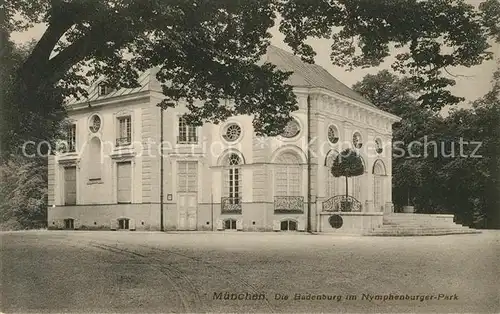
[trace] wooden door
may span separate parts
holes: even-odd
[[[178,169],[177,174],[177,197],[178,219],[178,230],[196,230],[197,226],[197,207],[198,203],[197,199],[198,181],[198,166],[196,161],[178,161],[177,165]]]
[[[197,218],[197,193],[178,193],[178,230],[196,230]]]

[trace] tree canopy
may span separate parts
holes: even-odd
[[[157,77],[163,84],[163,93],[172,100],[186,99],[191,113],[186,117],[191,123],[217,122],[235,114],[252,114],[257,134],[275,135],[279,133],[290,119],[289,113],[297,108],[295,96],[285,83],[289,73],[278,71],[273,65],[257,63],[269,44],[270,30],[277,23],[287,45],[307,62],[313,62],[315,52],[307,42],[308,37],[331,39],[331,60],[336,65],[351,67],[377,66],[390,55],[392,46],[404,48],[397,54],[393,69],[410,76],[411,81],[423,91],[418,100],[423,107],[436,108],[462,100],[445,89],[455,82],[445,75],[446,68],[457,66],[474,66],[491,57],[488,40],[498,35],[498,0],[487,0],[478,9],[460,0],[401,1],[383,0],[376,1],[362,0],[260,0],[244,1],[198,0],[139,1],[131,0],[8,0],[1,4],[5,18],[0,22],[2,43],[6,43],[11,32],[26,29],[36,23],[46,23],[46,31],[17,69],[4,98],[8,107],[21,108],[22,118],[13,119],[2,135],[2,151],[8,151],[24,140],[37,135],[35,124],[58,119],[57,112],[64,112],[63,99],[68,96],[85,96],[85,90],[80,87],[91,78],[103,76],[110,87],[135,87],[140,72],[152,67],[160,67]],[[219,99],[234,99],[236,105],[229,107],[221,103]],[[7,122],[13,117],[2,115]],[[203,105],[194,105],[197,98]],[[2,49],[2,54],[12,51]]]
[[[396,207],[403,207],[410,200],[410,205],[416,205],[418,212],[437,213],[443,212],[455,214],[460,222],[477,227],[500,228],[500,202],[500,186],[499,177],[500,165],[500,66],[493,76],[491,91],[481,98],[473,102],[470,109],[452,110],[447,117],[443,117],[430,110],[418,106],[418,89],[405,77],[400,78],[384,70],[375,75],[368,75],[352,87],[368,98],[377,106],[402,117],[401,121],[393,125],[393,159],[392,163],[393,187],[393,200]],[[424,146],[415,146],[411,151],[416,157],[411,159],[408,146],[411,142],[428,143],[429,155],[424,155]],[[437,154],[433,153],[433,140],[437,146]]]
[[[334,159],[331,170],[332,175],[336,177],[342,177],[340,176],[351,177],[358,176],[364,174],[364,169],[363,162],[359,154],[355,151],[351,149],[345,149]]]

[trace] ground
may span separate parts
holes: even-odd
[[[481,234],[427,237],[351,237],[286,233],[185,233],[28,231],[1,234],[1,312],[98,312],[103,313],[124,312],[256,312],[260,313],[279,312],[357,312],[500,312],[499,284],[499,232],[486,231]],[[372,296],[421,295],[425,300],[366,300]],[[305,298],[318,295],[326,300],[295,300],[297,294]],[[259,300],[224,300],[224,298],[246,298],[266,298]]]

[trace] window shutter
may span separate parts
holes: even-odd
[[[115,219],[111,219],[110,222],[110,229],[114,231],[118,229],[118,221]]]
[[[297,230],[300,231],[305,231],[305,223],[301,221],[298,221],[297,224]]]
[[[279,231],[281,230],[280,226],[281,228],[280,221],[278,220],[274,220],[273,223],[273,231]]]
[[[243,221],[240,219],[238,219],[236,223],[236,229],[239,230],[243,230]]]
[[[129,230],[133,231],[137,230],[136,229],[135,219],[130,219],[129,222]]]
[[[219,230],[224,230],[223,224],[224,224],[223,220],[222,219],[218,219],[216,223],[216,229]]]

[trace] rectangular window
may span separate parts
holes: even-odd
[[[240,200],[242,196],[242,183],[241,168],[234,167],[224,169],[225,174],[224,183],[224,187],[223,196],[229,198],[229,204],[240,204]]]
[[[131,175],[132,173],[131,162],[118,162],[117,165],[117,203],[131,203]]]
[[[67,143],[67,152],[75,152],[76,150],[76,124],[72,124],[68,126],[66,139]]]
[[[76,167],[67,167],[65,168],[64,169],[64,204],[67,205],[75,205],[76,203]]]
[[[118,134],[116,146],[123,146],[130,145],[131,143],[131,118],[132,117],[128,116],[126,117],[122,117],[118,118]]]
[[[178,179],[177,184],[177,188],[178,192],[197,192],[198,188],[198,178],[197,173],[198,175],[197,162],[195,161],[178,161],[178,172],[177,177]]]
[[[182,117],[179,117],[178,130],[178,137],[177,142],[180,144],[190,144],[197,143],[198,139],[196,130],[196,126],[187,124],[186,120]]]

